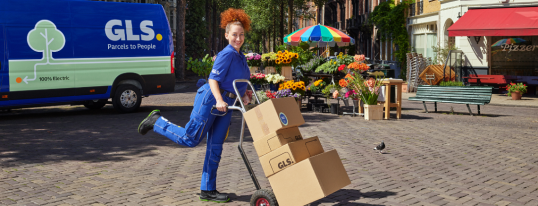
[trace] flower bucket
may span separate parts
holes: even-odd
[[[261,89],[261,85],[257,84],[253,84],[253,86],[256,91],[260,91]]]
[[[302,107],[302,101],[303,100],[300,99],[296,100],[299,108],[300,111]]]
[[[349,99],[343,99],[344,105],[344,106],[348,107],[346,106],[349,106]]]
[[[383,105],[369,105],[365,104],[364,107],[364,116],[365,120],[382,120],[383,118]]]
[[[285,77],[285,80],[291,80],[293,79],[292,74],[292,67],[290,66],[282,66],[281,75]]]
[[[248,69],[250,69],[250,73],[253,74],[257,73],[256,72],[259,68],[260,67],[253,66]]]
[[[339,112],[339,104],[335,103],[331,103],[331,109],[330,107],[331,111],[331,114],[337,114],[338,116]]]
[[[275,67],[269,66],[267,66],[263,69],[265,69],[265,74],[271,74],[276,73],[276,71]]]
[[[269,84],[269,89],[272,91],[278,91],[279,85],[277,84]]]
[[[512,100],[521,100],[522,95],[519,91],[515,91],[511,93]]]

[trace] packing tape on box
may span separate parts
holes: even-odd
[[[258,121],[262,130],[262,132],[265,134],[263,135],[268,135],[269,133],[269,128],[267,124],[265,122],[263,118],[263,116],[259,107],[255,107],[257,108],[254,108],[254,110],[258,119]]]

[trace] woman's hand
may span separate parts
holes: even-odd
[[[227,110],[227,108],[228,104],[222,100],[219,101],[218,99],[216,105],[218,111],[222,112],[226,112]]]
[[[248,95],[244,95],[242,98],[243,103],[244,105],[248,105],[251,101],[251,100]]]
[[[245,95],[244,94],[242,98],[244,105],[250,104],[249,103],[251,102],[252,98],[252,92],[253,94],[252,90],[246,90]]]

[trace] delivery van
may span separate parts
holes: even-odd
[[[139,108],[142,98],[157,94],[174,92],[175,80],[173,62],[173,44],[172,35],[168,21],[162,6],[157,4],[120,3],[79,0],[0,0],[0,80],[0,109],[5,109],[66,104],[82,104],[90,109],[98,109],[111,102],[118,112],[132,112]]]

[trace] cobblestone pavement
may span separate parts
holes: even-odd
[[[422,103],[404,100],[402,119],[367,121],[359,117],[303,112],[306,122],[300,129],[304,137],[319,135],[325,151],[336,148],[353,183],[341,190],[311,204],[315,206],[322,205],[538,205],[538,108],[490,106],[482,107],[482,116],[468,116],[466,105],[450,104],[439,104],[439,113],[423,113]],[[117,114],[110,105],[98,111],[89,111],[82,107],[65,106],[14,110],[10,113],[0,113],[0,205],[218,205],[199,201],[197,197],[206,142],[195,148],[178,146],[166,138],[151,132],[143,137],[136,132],[137,125],[152,109],[159,109],[170,120],[183,126],[188,120],[195,89],[191,86],[182,88],[183,92],[147,98],[138,112],[130,114]],[[230,194],[234,201],[222,205],[247,205],[255,189],[237,149],[241,115],[234,114],[230,136],[225,144],[217,183],[219,191]],[[249,138],[244,145],[262,187],[269,187]],[[371,149],[382,140],[387,144],[386,154],[379,154]]]

